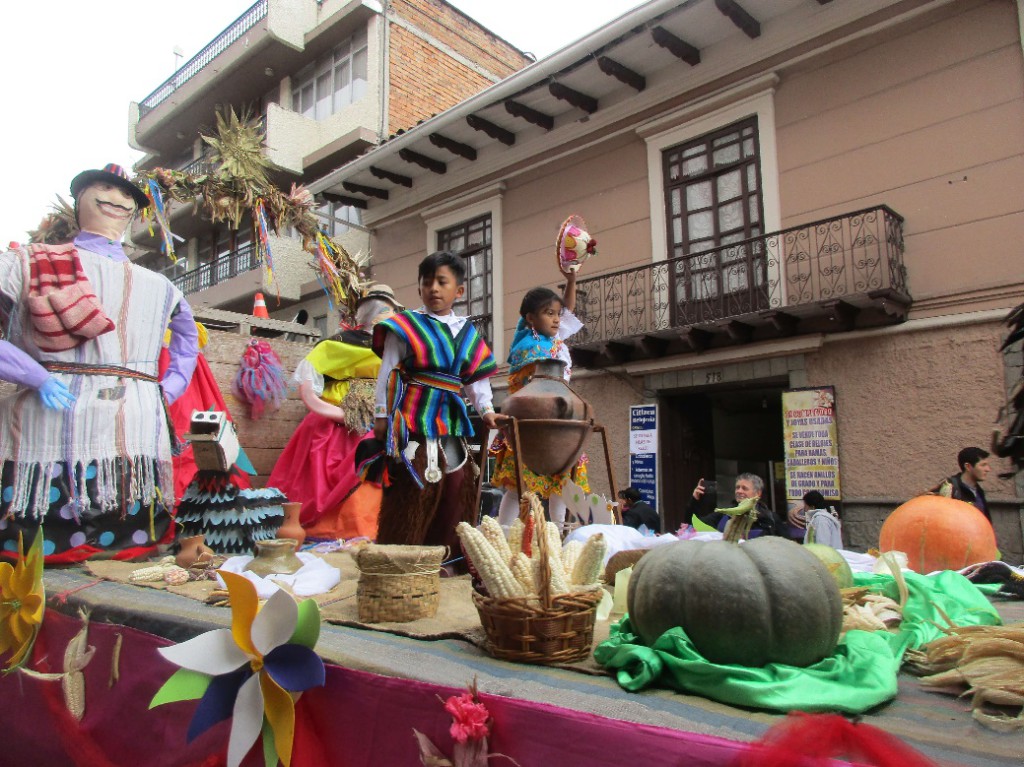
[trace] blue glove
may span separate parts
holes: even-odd
[[[49,409],[62,411],[70,408],[76,399],[75,395],[57,378],[50,375],[39,388],[38,392],[42,400],[44,406]]]

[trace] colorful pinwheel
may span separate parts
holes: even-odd
[[[159,651],[168,660],[181,667],[154,696],[149,708],[169,702],[200,699],[187,733],[189,742],[220,721],[232,718],[227,757],[228,767],[238,766],[262,732],[266,764],[273,765],[279,759],[286,767],[290,765],[294,734],[296,693],[324,684],[325,674],[323,661],[313,650],[319,635],[320,620],[318,607],[312,599],[299,604],[284,590],[277,591],[260,610],[255,586],[245,578],[231,572],[219,571],[229,590],[232,612],[232,629],[218,629]]]
[[[5,562],[0,563],[0,657],[9,651],[12,655],[5,663],[3,671],[6,673],[22,666],[28,658],[43,619],[45,600],[43,581],[43,536],[41,530],[37,534],[26,556],[22,538],[19,534],[19,555],[15,566]]]

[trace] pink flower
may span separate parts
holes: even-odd
[[[450,728],[450,734],[456,742],[463,744],[470,740],[479,740],[489,736],[489,712],[483,704],[476,701],[471,693],[467,692],[461,695],[449,697],[445,702],[445,709],[453,716],[453,722]]]

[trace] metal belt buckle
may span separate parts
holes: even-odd
[[[437,483],[441,480],[443,475],[439,466],[438,443],[438,439],[427,439],[427,466],[424,472],[424,477],[427,482],[433,483]]]

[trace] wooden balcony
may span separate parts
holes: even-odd
[[[577,313],[586,328],[569,342],[577,365],[597,367],[809,333],[836,332],[902,323],[911,303],[903,260],[903,218],[886,206],[878,206],[722,246],[718,248],[582,280],[578,284]]]

